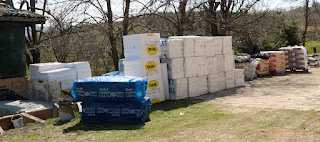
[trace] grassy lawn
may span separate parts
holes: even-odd
[[[260,109],[241,107],[235,107],[201,102],[201,100],[196,100],[189,99],[177,101],[168,101],[158,104],[152,106],[151,121],[144,124],[121,124],[99,123],[86,123],[79,121],[80,114],[77,114],[77,118],[68,122],[60,122],[58,118],[51,119],[47,120],[45,124],[32,123],[22,128],[6,131],[6,135],[0,136],[0,141],[79,141],[315,141],[320,140],[320,112],[277,109]]]
[[[306,46],[305,46],[308,52],[308,54],[310,54],[315,53],[313,51],[313,47],[316,47],[317,49],[317,53],[320,53],[320,41],[308,41],[307,43],[306,41]]]

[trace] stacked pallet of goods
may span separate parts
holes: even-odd
[[[285,63],[286,62],[285,57],[285,52],[283,51],[263,51],[265,52],[261,52],[264,53],[269,54],[270,57],[269,62],[269,72],[274,75],[280,75],[285,73],[286,72],[286,68]]]
[[[280,48],[280,51],[284,51],[285,52],[286,62],[286,69],[289,70],[294,71],[299,70],[308,71],[307,64],[307,52],[305,47],[301,46],[294,46],[292,47],[290,46],[286,47],[284,47]]]
[[[244,71],[244,77],[246,81],[251,81],[257,78],[257,76],[256,69],[260,61],[260,59],[256,59],[258,58],[251,60],[253,61],[245,62],[237,63],[235,67],[238,69],[243,69]]]
[[[151,107],[151,102],[149,98],[144,96],[146,95],[147,79],[145,78],[134,77],[124,76],[98,76],[89,78],[75,81],[72,90],[72,94],[74,98],[78,101],[82,102],[82,107],[81,120],[84,121],[116,122],[137,123],[143,123],[149,120],[150,109]]]
[[[256,73],[258,76],[269,75],[269,59],[260,59],[260,61],[256,68]]]
[[[232,46],[232,37],[211,37],[189,36],[174,36],[167,39],[162,39],[161,43],[161,47],[163,51],[163,55],[161,57],[161,62],[167,64],[169,85],[169,99],[173,99],[173,100],[199,96],[204,94],[216,92],[221,90],[228,89],[238,86],[242,86],[244,83],[244,79],[243,70],[234,70],[234,62]]]
[[[131,76],[147,78],[148,79],[148,83],[146,92],[146,96],[151,98],[152,102],[160,102],[165,100],[163,81],[160,60],[161,51],[160,46],[160,33],[150,33],[148,34],[144,34],[128,35],[123,37],[124,52],[125,58],[119,61],[123,62],[124,76]]]

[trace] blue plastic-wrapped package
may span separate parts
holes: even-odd
[[[139,103],[82,103],[82,109],[81,120],[84,121],[88,121],[107,122],[115,122],[136,123],[143,123],[149,120],[149,116],[151,107],[151,102],[149,98],[145,97],[143,101]]]
[[[112,71],[114,72],[105,73],[107,74],[103,74],[100,76],[124,76],[124,71]]]
[[[73,85],[71,93],[74,98],[78,101],[85,102],[110,102],[114,103],[125,102],[125,103],[132,102],[141,102],[146,94],[147,79],[145,78],[125,76],[98,76],[75,81]]]

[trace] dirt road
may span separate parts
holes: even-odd
[[[289,73],[283,76],[275,76],[271,77],[259,78],[253,81],[246,82],[245,87],[236,88],[222,91],[199,97],[205,99],[209,103],[219,103],[234,106],[254,107],[259,108],[281,108],[288,109],[309,110],[313,110],[320,111],[320,68],[313,68],[309,70],[309,73],[295,72],[297,73]]]

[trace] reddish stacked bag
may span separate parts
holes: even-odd
[[[281,73],[286,72],[286,66],[285,61],[286,63],[285,56],[285,52],[283,51],[266,51],[262,53],[270,54],[268,55],[270,56],[269,63],[269,72],[274,73]]]

